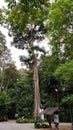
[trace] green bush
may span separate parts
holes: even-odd
[[[15,121],[18,123],[34,123],[34,119],[29,119],[25,118],[21,117],[23,118],[19,118]]]
[[[29,123],[34,123],[35,122],[34,119],[28,119]]]
[[[49,125],[45,124],[41,122],[35,122],[34,126],[35,124],[35,128],[49,128]]]
[[[35,123],[34,126],[35,124],[35,128],[42,128],[42,124],[40,123]]]
[[[19,118],[15,121],[18,123],[28,123],[28,119],[24,118],[26,119],[22,118]]]
[[[42,128],[49,128],[49,125],[47,124],[42,124]]]

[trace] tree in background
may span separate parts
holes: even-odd
[[[4,84],[5,72],[6,67],[7,69],[7,64],[12,62],[10,51],[7,47],[6,44],[5,36],[0,32],[0,91],[3,87],[4,88],[5,85]]]
[[[49,17],[49,18],[46,25],[47,25],[47,27],[49,30],[50,40],[49,44],[51,44],[52,48],[52,56],[56,57],[58,62],[59,59],[59,64],[57,65],[63,64],[63,69],[61,65],[59,68],[61,68],[56,71],[57,74],[62,74],[60,73],[65,74],[63,73],[62,72],[62,68],[64,73],[64,69],[66,70],[66,68],[64,68],[64,67],[64,63],[67,62],[65,65],[66,67],[69,63],[71,66],[72,61],[70,60],[73,60],[73,52],[72,48],[73,44],[72,40],[73,42],[73,36],[72,38],[73,32],[73,2],[69,0],[65,1],[67,0],[62,1],[64,0],[62,0],[52,3],[50,10]],[[66,74],[66,76],[64,80],[67,78],[68,80],[70,77],[70,73],[68,78]],[[63,76],[64,76],[65,75],[60,75],[60,77]],[[69,67],[68,70],[69,71],[70,71]],[[65,77],[61,78],[63,79]]]
[[[61,82],[61,92],[62,94],[65,93],[65,95],[62,95],[61,99],[64,97],[62,96],[67,96],[67,94],[68,92],[71,96],[71,91],[73,88],[72,81],[71,77],[72,77],[73,70],[72,69],[73,51],[72,47],[73,45],[73,35],[72,37],[73,33],[73,2],[69,0],[58,0],[60,1],[55,1],[55,2],[51,4],[50,12],[49,15],[46,25],[49,30],[50,41],[49,43],[52,47],[52,56],[59,60],[59,63],[57,67],[54,71],[55,72],[54,76],[57,77],[55,78]],[[68,107],[64,105],[65,102],[61,102],[63,103],[63,107],[67,108]],[[65,88],[65,92],[62,91],[63,88]],[[63,101],[65,101],[64,99]],[[65,117],[66,119],[66,116]]]
[[[33,84],[31,75],[30,71],[25,70],[27,71],[25,71],[24,69],[24,74],[25,74],[24,78],[20,78],[22,79],[18,81],[16,85],[17,96],[16,99],[17,100],[16,107],[16,112],[18,113],[19,117],[25,116],[23,117],[29,119],[33,117],[33,110],[34,106],[33,105],[34,101],[33,94]]]
[[[51,56],[46,56],[41,59],[39,66],[39,75],[40,79],[39,77],[40,81],[40,85],[41,97],[41,101],[42,105],[44,108],[52,106],[50,107],[53,107],[57,106],[57,98],[56,100],[57,95],[55,90],[57,89],[60,90],[61,84],[60,86],[60,81],[55,77],[54,72],[57,67],[59,64],[59,60],[57,60],[55,56],[49,55]]]
[[[58,57],[63,64],[66,61],[68,61],[72,59],[73,59],[73,53],[72,48],[73,44],[72,40],[73,42],[73,36],[72,38],[73,32],[73,2],[69,0],[59,0],[59,1],[52,3],[50,10],[49,16],[47,22],[47,27],[49,30],[50,39],[50,43],[52,46],[52,54],[56,55],[54,56],[58,56]]]
[[[16,69],[16,67],[14,63],[8,63],[6,66],[5,70],[4,71],[4,85],[6,87],[4,87],[6,91],[7,89],[13,87],[14,85],[20,77],[19,75],[19,71]]]
[[[13,78],[17,79],[12,81],[15,81],[10,83],[12,84],[10,84],[7,91],[9,96],[10,96],[11,100],[11,106],[8,112],[8,116],[10,119],[14,119],[15,117],[16,112],[18,115],[18,117],[22,117],[24,116],[26,118],[32,118],[33,116],[33,107],[34,109],[33,102],[34,102],[33,99],[34,99],[33,96],[33,86],[31,72],[29,70],[21,69],[18,71],[19,75],[19,77],[15,75],[17,75],[17,72],[15,72],[12,70],[10,71],[13,72],[12,77],[14,77],[10,79],[15,79]]]

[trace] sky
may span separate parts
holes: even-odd
[[[7,44],[6,42],[7,47],[11,50],[11,54],[12,58],[15,63],[15,64],[17,67],[17,69],[23,68],[25,67],[21,66],[21,63],[19,59],[19,56],[24,54],[25,52],[27,56],[27,53],[22,50],[18,49],[13,46],[11,46],[11,44],[12,38],[8,36],[8,30],[2,27],[0,27],[1,32],[6,36],[6,38]]]
[[[17,69],[20,69],[22,67],[20,62],[19,59],[19,55],[23,55],[23,51],[21,50],[19,50],[14,47],[10,45],[10,43],[12,40],[12,38],[8,36],[8,30],[2,27],[0,27],[0,29],[5,36],[6,36],[7,46],[11,51],[13,62],[14,60],[16,67],[17,65]],[[5,0],[0,0],[0,9],[2,6],[6,6],[5,2],[3,1]]]
[[[12,44],[10,44],[12,40],[12,38],[8,36],[8,30],[2,27],[0,27],[0,29],[5,36],[6,36],[7,46],[11,51],[13,62],[14,60],[16,67],[17,65],[17,69],[19,69],[23,67],[23,65],[22,67],[19,59],[19,56],[25,54],[27,55],[26,51],[17,49],[14,47],[10,45]],[[42,44],[41,48],[43,45],[43,47],[47,48],[45,49],[48,50],[47,41],[48,40],[44,40],[42,43]],[[0,9],[2,6],[6,6],[5,2],[3,1],[5,0],[0,0]],[[44,46],[44,45],[45,45],[45,46]]]

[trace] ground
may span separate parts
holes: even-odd
[[[50,129],[36,129],[34,128],[34,124],[32,123],[23,124],[19,124],[14,121],[9,121],[5,122],[0,122],[0,130],[55,130],[54,127],[54,125],[51,126],[54,128]],[[71,124],[69,123],[60,123],[59,128],[59,130],[71,130]]]
[[[0,122],[0,130],[34,130],[34,124],[29,123],[25,124],[19,124],[14,121],[7,121],[5,122]]]
[[[71,130],[71,124],[69,123],[60,123],[59,128],[59,130]],[[52,129],[40,129],[43,130],[56,130],[54,125],[52,125]]]

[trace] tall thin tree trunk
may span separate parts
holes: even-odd
[[[29,45],[32,51],[33,61],[33,75],[34,89],[34,114],[35,120],[38,119],[40,110],[40,96],[39,83],[38,69],[37,64],[37,59],[36,54],[38,53],[35,53],[33,49],[32,49],[34,45],[33,46],[33,42],[32,37],[29,43]],[[31,34],[32,36],[32,31]]]
[[[39,84],[39,78],[38,74],[37,61],[36,57],[35,56],[33,67],[33,73],[34,87],[34,115],[36,120],[39,116],[40,108],[40,97]]]

